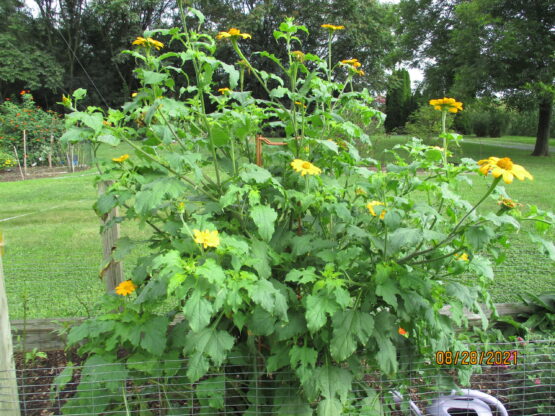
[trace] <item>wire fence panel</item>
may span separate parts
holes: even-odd
[[[114,364],[18,369],[17,374],[21,412],[23,416],[72,415],[298,415],[316,413],[319,403],[315,400],[308,409],[297,399],[302,393],[295,376],[286,372],[264,372],[265,363],[250,357],[233,357],[228,359],[228,363],[195,383],[190,383],[186,375],[188,361],[184,360]],[[402,369],[394,380],[370,369],[364,379],[353,383],[353,388],[341,402],[344,415],[410,415],[410,400],[422,415],[427,414],[425,410],[439,396],[451,394],[453,389],[468,388],[494,396],[503,404],[511,416],[555,415],[555,340],[521,342],[469,345],[468,360],[479,360],[483,354],[482,365],[465,366],[439,365],[435,361],[444,361],[441,355],[425,360],[407,360],[401,364]],[[509,352],[512,364],[505,364],[496,351]],[[403,398],[400,405],[394,405],[393,394],[396,390]],[[10,401],[0,392],[0,408],[8,406]],[[471,368],[474,373],[469,377],[470,385],[463,385],[464,376]],[[484,364],[488,353],[492,358],[492,365]],[[7,374],[0,372],[0,379]],[[459,364],[464,357],[458,356]],[[470,416],[477,413],[463,413]]]

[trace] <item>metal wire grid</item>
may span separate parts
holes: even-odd
[[[18,369],[17,376],[21,412],[23,416],[66,415],[100,415],[141,414],[140,410],[155,415],[236,415],[244,414],[275,415],[280,407],[294,405],[292,398],[296,395],[294,376],[283,372],[268,374],[262,371],[254,371],[243,365],[226,365],[217,372],[207,375],[198,383],[191,384],[185,375],[187,360],[142,363],[146,367],[159,372],[158,377],[132,371],[120,377],[114,367],[102,365],[93,367],[92,371],[76,366],[69,381],[58,392],[53,383],[54,377],[62,372],[64,368]],[[475,373],[470,378],[470,388],[492,395],[502,402],[511,416],[555,415],[555,340],[543,340],[524,343],[476,344],[468,346],[473,350],[514,350],[519,353],[517,365],[474,366]],[[368,403],[360,400],[365,386],[375,389],[382,403],[384,415],[392,416],[409,415],[408,408],[401,410],[392,406],[391,391],[396,390],[403,394],[406,407],[409,399],[415,402],[422,411],[441,395],[449,394],[452,387],[460,386],[454,367],[435,365],[435,357],[429,360],[409,362],[409,369],[402,371],[394,381],[377,372],[369,371],[362,384],[355,384],[350,394],[354,399],[342,409],[345,415],[370,415],[365,407]],[[8,409],[9,403],[4,392],[0,390],[0,408]],[[79,392],[91,399],[88,407],[74,397]],[[110,380],[109,390],[100,386],[99,380]],[[232,361],[243,360],[243,364],[253,360],[247,357],[234,357]],[[112,403],[105,411],[101,403]],[[6,372],[0,372],[0,379],[7,376]],[[296,414],[291,406],[290,414]]]

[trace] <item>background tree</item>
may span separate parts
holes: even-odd
[[[403,128],[407,121],[413,106],[410,77],[409,72],[405,69],[401,69],[393,72],[388,81],[388,87],[386,95],[386,119],[384,123],[385,128],[388,133],[398,129]]]
[[[400,6],[405,52],[412,60],[427,59],[425,66],[426,91],[435,95],[452,94],[460,98],[480,96],[502,93],[506,97],[526,89],[532,92],[539,111],[536,144],[533,155],[547,155],[551,114],[553,102],[553,87],[555,68],[555,6],[551,0],[402,0]]]

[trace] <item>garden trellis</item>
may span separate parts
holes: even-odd
[[[295,414],[286,387],[292,377],[285,372],[267,373],[241,370],[241,365],[253,357],[233,357],[230,361],[238,364],[224,366],[217,372],[210,373],[197,383],[190,383],[185,374],[187,360],[140,363],[152,374],[130,371],[122,371],[111,364],[98,364],[84,371],[80,366],[18,370],[17,379],[20,389],[21,416],[52,414],[91,416],[101,414],[124,415],[141,409],[155,415],[243,415],[248,409],[258,415]],[[479,344],[470,344],[467,348],[478,352],[492,350],[518,352],[517,365],[475,365],[470,380],[470,386],[499,399],[511,416],[555,415],[555,340],[535,340],[526,342]],[[378,394],[374,400],[356,401],[344,408],[344,414],[385,415],[410,415],[407,406],[409,398],[422,410],[438,397],[462,386],[457,382],[457,371],[450,367],[435,365],[433,356],[425,362],[404,357],[403,369],[394,380],[369,368],[367,374],[351,393],[355,393],[367,387],[374,388]],[[126,395],[126,406],[104,413],[102,404]],[[77,391],[87,391],[94,399],[87,407],[73,397]],[[403,410],[393,407],[392,391],[400,391],[404,399]],[[252,397],[246,397],[243,388],[248,385],[256,385]],[[99,387],[98,380],[109,380],[111,388],[103,389]],[[0,380],[6,377],[7,372],[0,372]]]

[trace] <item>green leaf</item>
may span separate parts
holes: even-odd
[[[542,238],[537,235],[530,233],[528,233],[529,236],[532,242],[536,243],[543,253],[547,255],[551,260],[555,261],[555,245],[550,241],[546,240]]]
[[[477,255],[472,258],[469,265],[469,269],[473,270],[479,274],[491,280],[494,278],[494,274],[493,270],[491,266],[491,262],[487,258]]]
[[[93,207],[97,214],[102,215],[109,213],[113,208],[117,206],[118,202],[116,197],[111,194],[102,194],[95,203]]]
[[[174,177],[169,177],[152,181],[143,187],[136,195],[135,209],[142,214],[146,214],[150,211],[159,208],[159,207],[165,199],[173,199],[182,195],[186,188],[184,184],[178,179]]]
[[[315,268],[311,266],[307,268],[299,270],[300,269],[293,269],[289,271],[285,278],[285,281],[289,281],[296,282],[300,284],[305,284],[310,283],[316,281],[318,277],[315,272]]]
[[[164,81],[168,78],[168,74],[159,73],[151,71],[145,70],[143,70],[142,73],[143,81],[145,85],[151,85],[158,84]]]
[[[384,299],[387,303],[395,308],[397,307],[397,300],[395,295],[400,294],[397,283],[391,276],[391,268],[381,264],[379,264],[376,269],[375,279],[376,283],[376,294]]]
[[[357,346],[357,338],[364,346],[373,332],[374,324],[373,318],[370,314],[355,310],[349,310],[347,311],[339,311],[335,313],[332,319],[333,325],[333,337],[331,341],[330,350],[333,358],[339,361],[343,361],[352,355]]]
[[[92,136],[92,132],[90,130],[83,128],[73,126],[68,128],[60,138],[59,140],[62,142],[77,143],[86,140]]]
[[[337,303],[333,300],[319,294],[317,295],[308,295],[306,298],[306,313],[305,313],[308,329],[313,333],[323,327],[327,321],[326,314],[332,316],[337,311],[338,307]]]
[[[271,268],[268,257],[268,248],[267,244],[259,240],[254,239],[251,244],[251,255],[249,259],[250,260],[249,264],[256,270],[259,277],[263,279],[268,279],[271,275]]]
[[[391,255],[395,254],[402,249],[408,247],[415,247],[422,239],[422,233],[420,229],[410,228],[399,228],[394,231],[388,234],[387,243],[387,255],[391,256]]]
[[[53,401],[60,391],[63,391],[68,382],[70,382],[73,376],[74,370],[73,364],[70,362],[68,362],[66,367],[56,376],[51,385],[50,392],[50,400]]]
[[[339,416],[343,414],[343,406],[339,400],[335,399],[323,399],[318,405],[318,416]]]
[[[116,250],[112,254],[113,259],[117,261],[121,261],[128,255],[129,255],[136,246],[136,243],[128,237],[120,237],[116,244]]]
[[[253,181],[257,183],[263,183],[267,181],[273,177],[269,171],[254,164],[246,164],[242,166],[244,169],[239,175],[243,181],[248,182]]]
[[[210,130],[211,138],[215,146],[222,146],[228,143],[230,139],[229,130],[224,128],[219,125],[214,125],[216,126],[212,126]]]
[[[183,309],[184,316],[186,317],[192,330],[197,332],[206,327],[210,322],[213,311],[213,307],[211,303],[202,296],[200,291],[196,290],[187,301]]]
[[[238,70],[232,65],[227,64],[223,62],[219,62],[225,72],[229,75],[229,85],[231,89],[234,89],[238,84],[238,82],[240,74]]]
[[[207,356],[211,358],[215,365],[219,366],[223,363],[228,353],[235,343],[235,338],[225,331],[209,327],[203,329],[197,333],[191,332],[187,339],[185,347],[186,351],[194,351]],[[191,379],[193,382],[199,379]]]
[[[166,346],[167,337],[166,334],[169,323],[169,318],[162,316],[157,316],[148,320],[140,326],[141,336],[140,346],[152,354],[158,356],[162,355]]]
[[[203,377],[208,371],[210,367],[210,364],[207,358],[200,352],[197,352],[190,356],[188,360],[187,372],[187,376],[191,382],[195,382]]]
[[[72,95],[75,99],[80,100],[82,99],[86,96],[87,92],[88,91],[82,88],[78,88],[78,89],[74,91]]]
[[[198,274],[206,279],[209,283],[219,285],[223,284],[226,278],[224,270],[216,263],[214,259],[209,258],[200,266],[196,270]]]
[[[495,235],[491,227],[479,225],[477,226],[469,226],[465,231],[465,236],[470,246],[476,250],[479,250],[489,243],[489,242]]]
[[[284,95],[288,94],[289,90],[287,88],[283,87],[277,87],[270,91],[270,97],[273,98],[282,98],[285,96]]]
[[[314,372],[314,376],[316,383],[321,395],[327,399],[332,400],[339,396],[341,402],[345,402],[351,388],[352,380],[352,376],[351,372],[344,368],[337,367],[332,365],[327,365],[317,368]]]
[[[300,346],[294,345],[289,351],[290,363],[293,368],[296,368],[300,366],[305,367],[315,367],[318,356],[318,351],[310,347],[304,346]]]
[[[225,386],[226,380],[225,376],[214,377],[208,378],[198,383],[195,390],[196,395],[199,400],[201,406],[208,407],[214,409],[224,409]]]
[[[108,390],[114,393],[120,392],[127,378],[128,372],[124,364],[111,361],[111,357],[106,357],[99,355],[93,355],[84,362],[81,376],[81,380],[88,383],[104,385]]]
[[[120,143],[120,139],[110,134],[104,134],[97,137],[97,141],[113,146],[118,146]]]
[[[248,318],[248,327],[254,335],[261,336],[266,336],[270,335],[274,332],[276,328],[275,324],[276,320],[270,313],[258,306],[256,306],[253,311],[252,315]]]
[[[253,220],[258,228],[259,235],[266,241],[270,240],[275,230],[274,223],[277,218],[277,212],[272,208],[268,206],[260,205],[251,209],[250,215]]]

